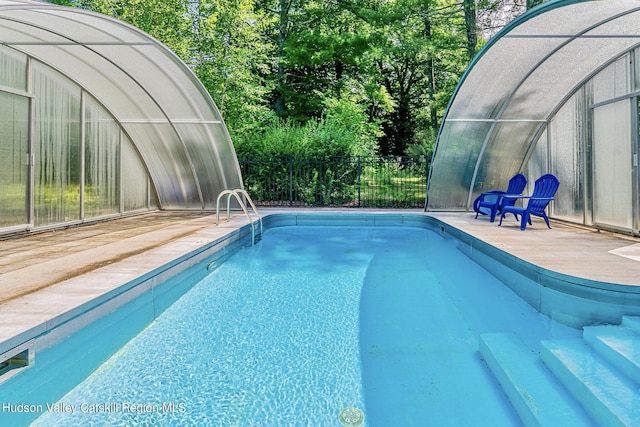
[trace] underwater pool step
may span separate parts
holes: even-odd
[[[596,353],[583,338],[543,341],[541,348],[541,358],[547,366],[573,395],[576,399],[580,401],[590,415],[602,426],[637,426],[640,419],[640,395],[637,385],[629,378],[612,366]]]
[[[640,317],[636,316],[623,316],[622,319],[622,326],[624,326],[629,328],[640,334]]]
[[[585,327],[583,330],[583,338],[598,354],[622,373],[640,384],[640,335],[633,330],[625,326],[609,325],[604,326],[597,326]]]
[[[522,343],[518,337],[510,333],[481,334],[479,350],[488,367],[496,378],[525,426],[546,426],[555,427],[560,425],[564,427],[579,426],[596,426],[579,404],[558,381],[542,362],[537,352],[530,349]]]

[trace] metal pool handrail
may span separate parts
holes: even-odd
[[[249,203],[259,222],[260,226],[260,235],[263,231],[263,226],[262,219],[257,210],[248,192],[242,189],[235,189],[233,190],[224,190],[218,195],[216,205],[216,224],[220,224],[220,214],[219,207],[222,196],[227,195],[227,222],[230,218],[230,202],[231,196],[234,196],[243,211],[249,220],[251,225],[252,239],[252,245],[255,245],[255,234],[254,221],[253,219],[247,210],[246,205],[240,197],[241,193]]]

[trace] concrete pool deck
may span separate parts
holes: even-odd
[[[0,240],[0,344],[40,325],[90,300],[106,293],[154,269],[215,240],[248,223],[243,214],[234,214],[228,223],[221,214],[221,224],[216,226],[215,214],[196,212],[154,212],[146,214],[54,231],[43,232],[23,237]],[[467,212],[431,212],[426,214],[421,210],[311,209],[259,209],[262,216],[274,213],[327,212],[332,213],[381,213],[430,215],[502,250],[546,269],[583,278],[613,283],[640,286],[640,239],[627,236],[571,226],[556,222],[552,223],[553,230],[548,230],[542,221],[536,218],[533,225],[522,232],[514,219],[505,220],[502,227],[490,223],[486,217],[474,219],[474,214]]]
[[[508,253],[545,269],[581,278],[618,284],[640,286],[640,239],[617,233],[596,230],[552,221],[550,231],[540,218],[533,218],[533,226],[528,226],[524,232],[519,229],[519,224],[511,215],[504,220],[502,226],[498,226],[498,221],[492,224],[486,216],[475,219],[475,214],[467,212],[428,213],[452,226],[465,232]]]

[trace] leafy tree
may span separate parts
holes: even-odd
[[[362,106],[347,99],[339,100],[327,99],[324,115],[318,120],[310,120],[303,124],[291,119],[282,119],[274,123],[269,127],[255,133],[249,138],[242,138],[235,143],[235,148],[239,155],[250,154],[327,156],[353,156],[374,154],[376,145],[376,138],[380,133],[378,126],[366,120],[367,114]]]
[[[379,85],[368,77],[368,68],[363,57],[370,48],[369,31],[364,22],[342,2],[308,1],[304,2],[280,1],[269,3],[265,1],[261,3],[263,10],[275,17],[271,40],[277,45],[274,96],[275,111],[290,125],[306,126],[308,122],[324,123],[331,115],[330,106],[340,105],[345,110],[363,112],[356,115],[347,115],[352,119],[357,116],[361,122],[348,121],[351,128],[368,133],[357,139],[375,140],[380,135],[377,118],[373,113],[372,106],[379,109],[388,107],[390,100]]]
[[[265,27],[269,25],[268,18],[262,13],[254,9],[253,0],[219,0],[207,1],[197,0],[191,4],[190,12],[192,17],[192,55],[189,61],[198,77],[209,91],[221,112],[229,129],[233,139],[240,138],[247,134],[252,134],[258,129],[270,126],[275,119],[275,115],[269,108],[267,101],[271,86],[269,79],[270,71],[270,59],[273,54],[273,46],[264,40]]]
[[[284,63],[287,74],[287,84],[282,91],[288,100],[287,116],[302,121],[322,115],[325,98],[343,98],[342,92],[366,92],[367,74],[367,67],[362,58],[371,47],[370,30],[365,22],[361,21],[353,12],[343,7],[340,2],[309,1],[295,17],[296,21],[292,20],[292,27],[284,47]]]
[[[380,151],[385,154],[402,155],[413,146],[426,147],[418,151],[428,151],[427,147],[432,145],[449,98],[460,76],[469,62],[462,47],[467,45],[463,23],[455,2],[443,0],[431,1],[402,0],[392,3],[381,3],[370,16],[374,16],[380,42],[378,49],[374,52],[378,79],[393,99],[395,108],[382,114],[384,135],[380,140]]]
[[[265,33],[272,45],[276,47],[276,52],[274,64],[275,72],[272,76],[275,81],[274,89],[272,93],[273,99],[273,105],[276,112],[281,115],[286,111],[287,105],[287,73],[285,69],[285,46],[294,25],[295,16],[301,11],[304,0],[256,0],[256,8],[263,12],[268,17],[271,24]]]

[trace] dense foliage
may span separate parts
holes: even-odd
[[[208,90],[222,113],[239,154],[363,155],[376,153],[383,155],[430,155],[447,104],[457,83],[484,40],[516,15],[541,0],[174,0],[52,0],[53,3],[90,9],[125,21],[147,32],[168,46],[190,66]]]

